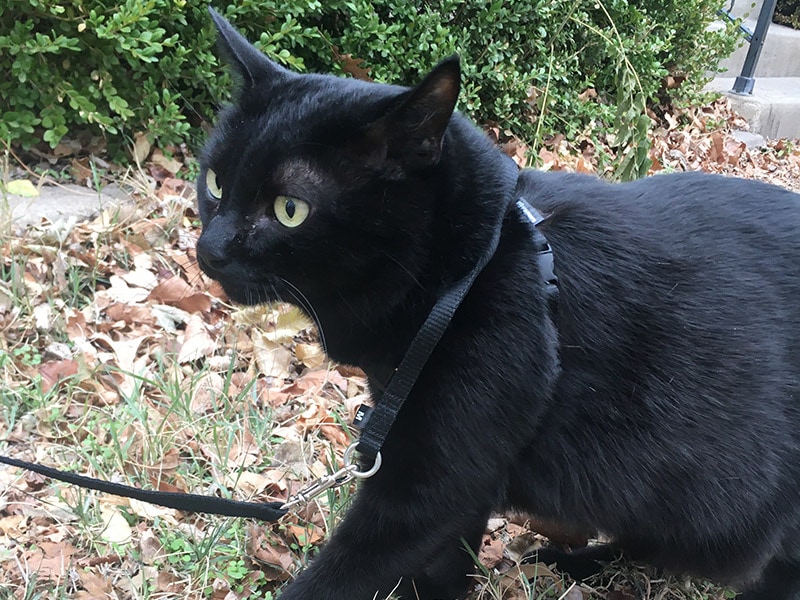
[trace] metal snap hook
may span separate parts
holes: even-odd
[[[380,468],[382,460],[379,452],[370,470],[358,471],[356,462],[352,460],[353,453],[356,449],[358,442],[349,445],[344,454],[344,466],[336,472],[313,481],[289,498],[280,508],[288,509],[300,504],[304,504],[324,493],[326,490],[342,486],[354,479],[366,479],[375,474]]]

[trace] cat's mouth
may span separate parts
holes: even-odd
[[[254,305],[285,300],[287,295],[285,286],[281,285],[279,281],[265,281],[257,283],[249,279],[230,278],[225,276],[214,277],[214,279],[220,283],[229,299],[237,304],[248,305]]]
[[[256,278],[251,274],[245,273],[243,268],[238,264],[230,263],[223,265],[210,264],[202,255],[198,254],[197,259],[199,266],[206,275],[220,284],[230,300],[238,304],[249,305],[254,305],[282,300],[286,294],[286,286],[281,278]]]
[[[269,293],[265,288],[256,288],[245,285],[232,286],[220,281],[221,284],[228,298],[235,303],[245,305],[255,305],[278,301],[282,299],[280,294],[274,293]]]

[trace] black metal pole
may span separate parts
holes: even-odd
[[[740,75],[735,78],[732,91],[737,94],[748,95],[752,95],[755,81],[753,76],[763,47],[769,25],[771,24],[773,15],[777,4],[777,0],[764,0],[752,38],[750,41],[748,52]]]

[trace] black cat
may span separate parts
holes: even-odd
[[[800,599],[800,196],[767,184],[696,173],[666,175],[617,186],[586,176],[525,170],[509,180],[507,159],[454,108],[459,91],[459,62],[446,59],[413,89],[324,76],[292,74],[267,59],[215,13],[221,46],[242,82],[235,103],[224,110],[202,156],[198,192],[203,231],[196,248],[200,265],[236,301],[249,304],[283,299],[298,303],[316,320],[331,358],[364,368],[376,400],[442,290],[468,272],[485,251],[496,225],[503,228],[498,250],[473,285],[425,367],[383,446],[383,468],[363,485],[350,511],[320,554],[282,595],[283,600],[370,600],[387,596],[397,585],[404,598],[450,599],[464,596],[474,563],[464,546],[477,547],[490,513],[512,507],[574,531],[606,535],[630,556],[670,570],[735,584],[748,600]],[[551,303],[529,220],[506,197],[523,197],[548,218],[538,227],[552,246],[560,297]]]

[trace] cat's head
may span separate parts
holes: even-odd
[[[203,230],[196,249],[201,269],[218,281],[233,300],[248,304],[280,299],[298,302],[311,312],[305,297],[320,312],[322,303],[338,303],[357,314],[349,317],[369,319],[369,312],[403,300],[431,261],[438,198],[447,182],[441,173],[443,147],[461,84],[458,59],[447,59],[432,70],[416,88],[406,88],[322,75],[302,75],[290,72],[269,60],[220,16],[212,11],[222,50],[240,82],[233,104],[224,109],[202,155],[197,197]]]

